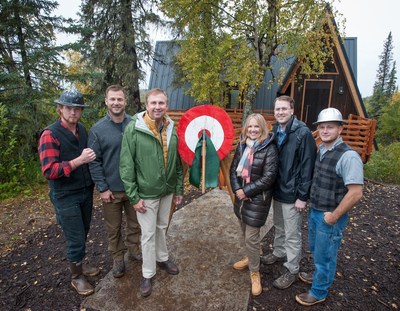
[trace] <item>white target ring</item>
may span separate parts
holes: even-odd
[[[218,120],[212,117],[208,116],[199,116],[191,121],[188,125],[185,132],[185,140],[190,150],[194,153],[199,138],[204,130],[206,131],[212,142],[217,152],[219,150],[224,141],[224,137],[225,135],[222,127]],[[197,133],[197,136],[192,134]]]
[[[234,130],[232,122],[228,114],[222,108],[207,104],[194,107],[185,112],[180,119],[177,129],[177,133],[179,138],[178,145],[178,150],[182,160],[191,166],[195,155],[195,149],[204,130],[210,139],[217,153],[220,160],[222,160],[230,151],[233,143],[234,135]]]

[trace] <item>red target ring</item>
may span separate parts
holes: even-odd
[[[230,151],[233,143],[234,135],[234,128],[231,119],[224,109],[219,107],[207,104],[191,108],[182,115],[177,130],[178,138],[179,136],[178,150],[181,157],[190,167],[193,161],[195,148],[200,137],[204,130],[210,138],[217,152],[219,159],[222,160]]]

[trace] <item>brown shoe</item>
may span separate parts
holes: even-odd
[[[252,285],[252,294],[253,296],[257,296],[261,294],[262,290],[260,274],[259,272],[250,272],[251,281]]]
[[[128,260],[133,261],[141,261],[143,260],[142,255],[142,253],[138,253],[136,254],[129,252],[128,255]]]
[[[173,275],[177,275],[179,272],[179,270],[176,264],[169,260],[162,262],[157,262],[158,266],[163,269],[168,273]]]
[[[100,270],[96,267],[93,266],[89,264],[82,264],[82,271],[83,275],[87,276],[88,277],[92,277],[97,276],[100,272]]]
[[[307,284],[312,284],[313,277],[313,273],[311,272],[299,272],[299,276],[298,274],[300,280]]]
[[[246,256],[244,257],[240,260],[241,261],[236,262],[233,266],[234,269],[238,270],[242,270],[248,267],[249,260],[247,256]]]
[[[153,279],[149,278],[146,278],[142,277],[140,284],[140,292],[142,297],[147,297],[151,294],[152,290],[152,285],[151,280]]]
[[[123,276],[124,276],[125,272],[125,264],[123,259],[114,259],[113,264],[112,273],[114,278],[119,278]]]
[[[94,287],[88,282],[82,272],[82,264],[80,263],[70,263],[70,267],[72,275],[71,276],[71,283],[72,287],[76,290],[78,294],[85,296],[91,295],[94,291]]]
[[[325,301],[325,298],[319,299],[316,298],[307,292],[308,293],[304,293],[296,295],[296,301],[302,305],[307,306],[311,306],[321,302]]]
[[[280,257],[277,256],[272,253],[269,254],[264,256],[263,257],[262,255],[260,259],[261,263],[268,265],[275,264],[273,263],[284,261],[286,258],[286,256]]]

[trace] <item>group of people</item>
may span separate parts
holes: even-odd
[[[178,140],[173,121],[167,116],[168,104],[167,94],[161,89],[151,89],[146,95],[146,110],[131,116],[125,112],[127,101],[124,89],[118,85],[110,85],[105,94],[106,116],[99,120],[88,133],[80,121],[85,106],[82,94],[75,90],[65,90],[56,102],[59,119],[41,132],[38,149],[43,173],[48,180],[50,188],[49,196],[55,208],[57,221],[63,230],[67,244],[67,256],[71,271],[71,285],[80,295],[91,295],[95,289],[86,278],[100,274],[99,269],[84,261],[86,241],[91,221],[94,185],[100,194],[108,239],[108,248],[113,257],[112,275],[118,279],[125,274],[125,260],[142,261],[142,276],[139,286],[140,294],[144,297],[150,296],[157,265],[172,275],[179,274],[179,268],[169,257],[165,235],[172,203],[181,204],[183,197],[183,173],[181,160],[177,149]],[[277,123],[270,133],[263,115],[249,114],[242,131],[241,139],[233,158],[230,171],[230,182],[235,195],[234,212],[239,219],[245,243],[246,256],[232,266],[238,270],[249,269],[253,296],[261,294],[260,262],[268,265],[284,261],[285,272],[272,283],[279,289],[289,288],[298,278],[311,285],[310,291],[295,296],[301,305],[311,305],[324,301],[335,276],[337,253],[348,218],[347,213],[362,196],[363,168],[360,156],[339,138],[344,126],[342,116],[336,108],[328,108],[321,111],[316,122],[322,142],[318,150],[309,128],[294,116],[294,100],[288,96],[280,96],[274,102],[274,113]],[[308,243],[314,259],[314,273],[299,272],[302,249],[302,213],[309,204]],[[273,252],[260,258],[260,229],[265,223],[272,203],[275,232]],[[123,214],[126,220],[126,238],[122,237]]]
[[[262,291],[260,272],[260,262],[269,265],[283,261],[284,273],[273,281],[273,286],[279,289],[285,289],[291,286],[298,278],[311,286],[310,291],[296,295],[296,301],[302,305],[310,306],[324,301],[333,282],[336,271],[337,254],[348,219],[348,211],[362,198],[363,186],[363,166],[360,156],[345,143],[340,136],[343,129],[343,119],[341,114],[336,108],[328,108],[321,111],[316,122],[322,143],[318,150],[311,132],[304,122],[297,119],[294,115],[294,101],[291,97],[283,95],[276,98],[274,105],[274,114],[276,122],[272,132],[268,132],[265,119],[259,114],[249,114],[242,131],[241,139],[233,158],[230,169],[230,180],[232,189],[235,194],[234,211],[240,222],[244,240],[246,255],[232,266],[237,270],[250,269],[251,291],[254,296],[260,295]],[[300,272],[300,262],[302,255],[302,213],[308,206],[308,240],[314,263],[314,272]],[[270,209],[271,201],[273,209],[274,239],[272,252],[260,258],[260,229],[265,223]]]
[[[95,290],[86,277],[98,275],[99,269],[83,262],[86,255],[85,246],[90,226],[92,212],[94,184],[100,194],[108,239],[108,248],[113,257],[112,275],[117,279],[125,274],[125,259],[142,261],[142,276],[139,287],[141,295],[145,297],[150,295],[152,290],[152,279],[156,272],[156,265],[174,275],[179,274],[179,269],[169,257],[165,237],[172,201],[176,204],[180,204],[183,197],[183,172],[177,148],[178,140],[172,120],[167,116],[168,102],[166,93],[160,89],[149,90],[146,97],[146,110],[132,117],[125,112],[127,101],[124,89],[118,85],[111,85],[106,89],[105,100],[107,114],[94,125],[88,134],[84,126],[79,122],[85,106],[82,94],[75,90],[65,90],[56,102],[59,120],[47,127],[41,134],[38,148],[43,174],[49,180],[50,191],[49,195],[55,208],[57,221],[63,230],[67,245],[67,258],[70,264],[71,274],[71,285],[80,295],[91,295]],[[122,237],[123,213],[126,220],[126,238]]]

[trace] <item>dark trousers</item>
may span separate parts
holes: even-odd
[[[71,262],[81,262],[85,256],[85,245],[90,226],[92,214],[93,200],[93,186],[75,190],[62,191],[51,189],[49,195],[52,202],[55,208],[57,222],[61,226],[67,243],[67,259]]]

